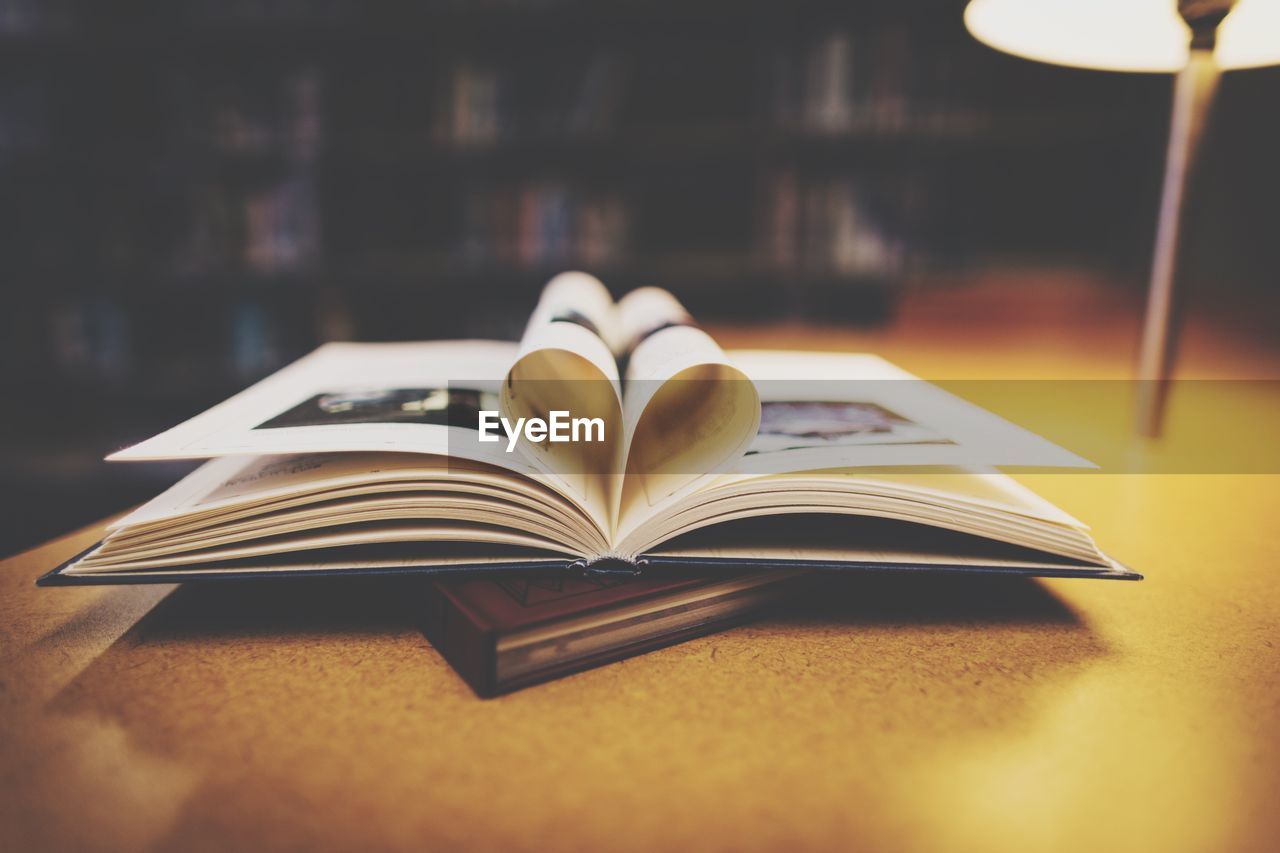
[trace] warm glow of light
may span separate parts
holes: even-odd
[[[1123,71],[1175,71],[1186,65],[1189,31],[1177,13],[1175,0],[972,0],[965,11],[965,25],[977,39],[996,49],[1033,60],[1086,68]],[[1244,68],[1280,63],[1280,0],[1240,0],[1219,28],[1216,58],[1223,68]]]
[[[1218,46],[1215,55],[1221,65],[1226,68],[1244,68],[1280,64],[1280,0],[1241,0],[1219,27]]]

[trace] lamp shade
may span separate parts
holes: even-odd
[[[1187,65],[1190,31],[1178,13],[1175,0],[972,0],[963,13],[968,30],[980,41],[995,49],[1026,58],[1054,64],[1104,70],[1154,72],[1174,72]],[[1225,69],[1255,67],[1280,63],[1280,0],[1240,0],[1219,26],[1214,59]]]

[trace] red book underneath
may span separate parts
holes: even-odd
[[[513,575],[472,579],[432,580],[428,585],[426,633],[433,645],[479,695],[487,697],[685,640],[743,621],[793,592],[807,573],[790,569],[736,574],[632,578],[582,577],[563,572],[541,576]]]

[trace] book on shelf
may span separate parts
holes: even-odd
[[[111,525],[103,542],[41,579],[44,584],[168,582],[199,579],[370,572],[466,573],[563,571],[591,576],[662,576],[677,569],[732,573],[767,567],[818,570],[897,569],[1107,578],[1137,577],[1098,549],[1086,526],[998,471],[1000,466],[1084,467],[1086,460],[870,355],[776,351],[723,351],[668,291],[642,287],[616,302],[601,282],[585,273],[564,273],[548,283],[519,343],[474,340],[392,344],[330,344],[185,423],[109,457],[121,461],[204,458],[211,460],[164,493]]]
[[[617,263],[626,255],[628,222],[626,206],[617,194],[589,192],[565,182],[548,180],[517,184],[513,187],[498,189],[485,188],[468,192],[464,200],[462,255],[465,260],[477,266],[496,263],[514,268],[534,269],[571,263],[598,267]]]
[[[135,360],[132,350],[131,330],[127,315],[116,301],[99,298],[90,298],[60,306],[52,317],[50,342],[57,365],[67,376],[81,376],[99,381],[116,382],[127,376],[134,367]]]
[[[437,145],[461,149],[480,149],[500,143],[536,143],[549,140],[581,141],[599,138],[614,130],[625,78],[625,63],[614,51],[590,50],[583,56],[567,56],[537,63],[510,61],[504,63],[459,61],[446,69],[437,90],[432,117],[432,139]]]
[[[784,132],[830,137],[864,134],[920,134],[965,135],[981,129],[989,119],[972,94],[983,89],[978,85],[959,85],[956,81],[973,63],[957,63],[956,49],[903,25],[890,25],[855,32],[837,29],[814,39],[791,43],[783,41],[772,49],[768,109],[775,126]]]
[[[759,242],[768,263],[779,270],[798,270],[836,276],[896,279],[906,267],[907,242],[902,221],[907,218],[900,209],[908,207],[907,187],[879,187],[875,182],[848,177],[803,178],[788,168],[771,175],[766,185]]]

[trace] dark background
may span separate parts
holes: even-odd
[[[1170,76],[1089,72],[1030,63],[988,50],[964,32],[961,0],[782,2],[508,0],[393,2],[386,0],[0,0],[0,424],[0,553],[14,550],[154,495],[189,465],[104,465],[101,456],[191,415],[327,340],[517,335],[542,283],[560,269],[583,268],[599,274],[617,293],[644,283],[669,287],[704,321],[762,323],[785,319],[864,326],[891,324],[902,294],[994,267],[1081,269],[1138,292],[1147,272],[1168,117]],[[1225,74],[1196,203],[1187,285],[1206,298],[1274,311],[1280,183],[1280,70]]]

